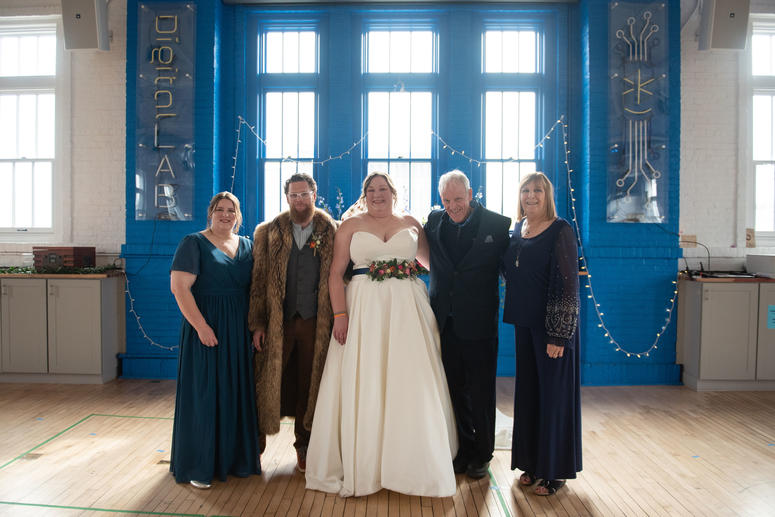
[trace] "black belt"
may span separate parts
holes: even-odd
[[[368,267],[364,267],[362,268],[357,268],[352,271],[353,276],[361,274],[366,274],[369,272],[369,268]]]

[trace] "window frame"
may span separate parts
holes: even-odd
[[[745,221],[745,228],[738,228],[738,235],[746,235],[746,228],[754,229],[756,248],[775,248],[775,231],[756,231],[756,163],[753,158],[753,97],[757,94],[768,94],[775,95],[775,76],[757,77],[752,74],[752,42],[753,32],[756,28],[764,26],[771,30],[775,30],[775,14],[755,14],[751,13],[749,20],[749,28],[746,49],[740,63],[742,83],[740,105],[745,107],[740,114],[740,159],[741,165],[740,169],[748,172],[741,177],[744,186],[740,189],[746,193],[744,208],[738,211],[738,221]]]
[[[257,38],[247,37],[246,42],[254,41],[254,45],[247,45],[245,56],[247,61],[254,63],[255,76],[249,75],[246,87],[246,111],[254,116],[252,121],[262,138],[266,135],[266,121],[265,112],[266,94],[272,92],[311,92],[315,93],[314,152],[313,159],[318,160],[323,151],[320,144],[324,141],[322,121],[326,113],[324,100],[326,79],[322,47],[322,43],[325,32],[325,17],[316,11],[299,13],[256,11],[249,14],[246,34],[253,34]],[[315,73],[266,73],[265,34],[269,32],[301,31],[312,30],[316,33],[317,69]],[[264,186],[266,179],[265,164],[267,160],[275,162],[276,158],[267,158],[265,146],[249,137],[246,147],[248,159],[246,169],[251,172],[247,174],[246,188],[251,192],[256,192],[255,203],[250,203],[245,207],[247,223],[270,220],[275,216],[266,217],[266,194]],[[312,177],[317,177],[317,165],[313,165]]]
[[[362,108],[361,115],[361,134],[366,134],[369,126],[369,115],[368,98],[369,94],[378,92],[391,93],[398,91],[413,92],[428,92],[431,96],[431,115],[430,128],[438,134],[439,92],[441,81],[439,55],[441,32],[441,25],[438,14],[420,11],[420,16],[403,15],[381,12],[371,14],[362,20],[360,28],[361,35],[359,52],[360,56],[360,91]],[[368,32],[382,30],[391,32],[406,31],[429,31],[433,34],[432,54],[432,71],[428,73],[396,72],[380,73],[369,73],[367,69],[369,49],[366,44]],[[387,163],[389,168],[391,163],[406,163],[410,170],[409,174],[411,183],[411,167],[413,163],[429,163],[430,169],[431,196],[426,207],[412,207],[411,191],[407,202],[412,213],[419,214],[427,207],[428,213],[432,207],[438,175],[438,141],[430,135],[430,154],[428,158],[399,157],[369,158],[369,141],[368,136],[361,149],[360,158],[360,169],[362,179],[368,175],[369,162],[380,162]],[[401,84],[401,90],[396,90],[396,84]]]
[[[54,156],[52,170],[52,226],[48,228],[36,228],[6,227],[0,228],[0,244],[19,244],[48,243],[68,241],[71,234],[71,202],[69,194],[71,181],[71,152],[70,145],[71,95],[70,82],[71,66],[69,54],[64,50],[64,35],[60,16],[46,15],[0,16],[0,28],[54,26],[56,38],[56,74],[53,79],[53,88],[55,100]],[[9,92],[33,91],[41,88],[39,76],[15,76],[11,78],[0,78],[0,91]],[[46,89],[50,88],[47,83]]]
[[[486,193],[484,168],[476,165],[483,157],[481,40],[485,28],[528,28],[542,34],[541,59],[543,74],[532,79],[536,85],[536,140],[540,139],[564,112],[570,121],[580,114],[568,101],[575,95],[568,83],[577,71],[569,53],[570,19],[574,11],[563,5],[546,5],[539,8],[516,5],[449,4],[406,7],[354,4],[291,8],[249,7],[244,9],[245,17],[236,23],[244,28],[244,57],[245,81],[235,83],[235,107],[252,116],[259,117],[259,78],[257,73],[259,24],[272,23],[293,31],[300,19],[318,24],[319,60],[316,160],[332,163],[314,166],[313,174],[318,184],[318,202],[336,214],[339,208],[337,190],[343,194],[346,209],[360,194],[360,187],[368,169],[367,140],[363,138],[368,128],[368,114],[364,96],[380,81],[393,85],[394,74],[364,74],[364,39],[368,29],[381,28],[392,30],[431,28],[435,33],[435,70],[433,74],[421,74],[432,87],[433,111],[432,130],[459,153],[453,155],[436,136],[431,140],[431,198],[428,202],[429,208],[441,205],[437,187],[439,175],[456,168],[468,175],[475,193],[480,187]],[[245,220],[247,226],[264,221],[263,176],[259,161],[260,141],[249,137],[242,146],[245,151]],[[554,138],[538,150],[535,157],[537,170],[543,170],[556,185],[556,204],[559,215],[567,217],[570,211],[563,157],[562,138]],[[261,118],[246,121],[258,124]]]

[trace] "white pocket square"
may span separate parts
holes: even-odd
[[[485,239],[484,238],[484,243],[493,243],[494,241],[493,237],[491,235],[487,235]]]

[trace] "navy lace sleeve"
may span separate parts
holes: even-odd
[[[570,225],[563,221],[563,226],[558,233],[551,258],[545,326],[549,341],[558,346],[574,346],[573,336],[576,331],[578,323],[579,310],[578,258],[575,234]]]

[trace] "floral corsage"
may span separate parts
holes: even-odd
[[[386,261],[378,260],[372,262],[369,266],[367,274],[370,279],[374,281],[381,281],[391,278],[403,279],[410,278],[414,278],[422,274],[427,274],[428,270],[420,264],[415,261],[401,260],[394,258]]]
[[[313,233],[310,238],[308,246],[312,249],[314,255],[316,255],[317,250],[321,245],[323,237],[320,233],[317,234]]]

